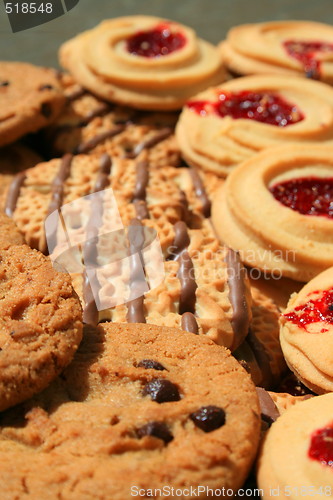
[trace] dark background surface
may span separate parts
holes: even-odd
[[[124,15],[147,14],[170,18],[192,26],[200,36],[214,43],[218,42],[224,38],[229,28],[235,25],[250,22],[259,22],[269,20],[300,19],[308,19],[333,24],[333,0],[180,0],[80,0],[79,4],[71,11],[65,15],[48,23],[29,30],[13,34],[2,2],[0,4],[0,42],[1,52],[0,59],[26,61],[37,64],[57,66],[57,50],[61,43],[82,31],[93,27],[104,19]]]

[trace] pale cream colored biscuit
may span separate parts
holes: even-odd
[[[332,478],[332,416],[333,394],[328,394],[321,396],[315,397],[299,403],[285,411],[270,428],[266,435],[259,458],[257,475],[258,487],[263,490],[263,498],[268,500],[273,496],[284,499],[289,498],[295,499],[304,498],[332,498],[333,483]]]
[[[6,62],[0,61],[0,147],[13,142],[29,132],[34,132],[47,125],[59,115],[64,104],[65,100],[59,80],[55,71],[51,69],[34,66],[30,64],[15,62]]]
[[[323,270],[333,265],[333,221],[328,203],[333,175],[332,147],[315,145],[289,145],[264,151],[246,162],[232,173],[213,199],[212,218],[216,232],[224,243],[240,251],[243,262],[268,274],[287,276],[299,281],[307,281]],[[309,184],[304,213],[299,212],[304,209],[302,200],[303,181]],[[293,193],[282,202],[273,195],[273,187],[277,195],[283,196],[287,189],[294,189]],[[296,197],[294,209],[287,205],[288,201],[292,200]]]
[[[333,118],[331,110],[333,103],[333,89],[323,83],[279,76],[260,75],[235,79],[205,91],[192,98],[183,109],[175,131],[183,157],[191,165],[225,178],[236,167],[263,149],[286,143],[320,142],[324,145],[333,145]]]
[[[88,330],[72,364],[51,386],[39,395],[13,410],[1,414],[0,443],[0,485],[2,498],[44,498],[46,490],[49,500],[64,498],[68,500],[130,500],[137,491],[149,493],[164,487],[174,488],[180,498],[188,496],[190,489],[238,489],[243,483],[255,457],[259,439],[260,421],[258,402],[253,384],[243,369],[237,364],[228,351],[206,339],[173,329],[146,325],[119,325],[110,323]]]
[[[62,46],[60,50],[60,61],[63,67],[70,72],[81,85],[105,100],[134,107],[139,109],[160,110],[180,109],[189,97],[210,86],[223,81],[225,76],[217,48],[197,37],[193,30],[181,24],[160,18],[145,16],[130,16],[105,21],[95,28],[79,35]],[[161,52],[154,53],[154,42],[150,39],[155,34],[160,39],[156,42],[161,46]],[[133,37],[138,37],[137,52],[128,45],[133,42]],[[166,46],[170,37],[175,40],[169,50]],[[145,54],[145,50],[152,51],[152,56]]]
[[[281,326],[280,337],[281,345],[286,361],[290,368],[301,382],[315,392],[320,394],[333,391],[332,351],[333,347],[333,314],[332,310],[333,296],[333,267],[317,276],[302,288],[300,292],[292,296],[285,311],[280,320]]]
[[[306,76],[316,78],[328,83],[333,84],[333,31],[332,26],[326,24],[307,21],[277,21],[271,22],[241,25],[233,28],[228,32],[227,37],[219,46],[223,61],[228,70],[239,75],[266,74],[273,74],[287,76]]]

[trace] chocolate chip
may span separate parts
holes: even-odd
[[[159,422],[154,421],[147,424],[138,429],[137,430],[137,434],[139,438],[146,436],[152,436],[162,440],[166,443],[168,443],[173,440],[173,436],[170,431],[168,427],[165,423]]]
[[[43,84],[45,85],[41,85],[39,88],[40,91],[47,90],[52,90],[55,88],[52,85],[48,84]]]
[[[151,381],[147,382],[143,390],[143,395],[149,395],[153,401],[160,403],[167,402],[176,401],[180,400],[180,395],[177,386],[168,380],[164,379],[152,379]]]
[[[189,415],[191,419],[195,425],[205,432],[210,432],[215,430],[219,428],[225,424],[225,413],[223,409],[215,406],[206,406],[201,408],[197,411]]]
[[[165,370],[165,367],[157,361],[149,359],[143,359],[143,360],[139,362],[137,366],[140,367],[147,369],[152,369],[161,371]]]
[[[0,87],[6,87],[10,85],[10,82],[8,81],[0,81]]]
[[[52,114],[52,108],[50,104],[48,103],[42,103],[41,108],[41,113],[45,118],[49,118]]]

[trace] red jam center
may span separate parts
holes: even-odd
[[[330,425],[314,432],[311,437],[311,441],[310,446],[308,452],[308,456],[312,459],[316,460],[327,466],[333,467],[333,425]]]
[[[308,178],[299,178],[286,181],[273,185],[270,189],[275,199],[287,207],[300,213],[305,215],[322,216],[333,219],[333,178],[322,178],[310,177]]]
[[[322,53],[333,52],[333,44],[325,42],[315,41],[309,42],[293,40],[288,40],[283,43],[284,47],[289,55],[294,58],[301,62],[304,68],[305,73],[310,77],[315,78],[319,78],[320,72],[320,62],[317,58],[318,54]]]
[[[179,32],[173,32],[168,24],[160,24],[153,29],[148,31],[142,31],[138,32],[127,39],[127,51],[132,54],[144,57],[151,58],[167,55],[182,48],[186,42],[185,36]]]
[[[298,306],[291,312],[283,315],[283,316],[300,328],[306,330],[307,325],[318,322],[324,322],[328,324],[333,324],[333,288],[321,292],[317,291],[315,292],[319,297],[315,299],[311,299],[305,304]],[[323,328],[320,333],[327,331],[327,329]]]
[[[228,92],[218,93],[218,101],[214,102],[206,101],[188,101],[187,106],[198,114],[204,116],[210,113],[218,114],[221,117],[230,116],[235,119],[249,119],[264,123],[281,127],[296,123],[304,119],[304,116],[296,106],[288,102],[281,97],[275,94],[267,92],[260,92],[243,91],[234,93]]]

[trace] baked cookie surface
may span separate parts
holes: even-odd
[[[193,30],[181,24],[159,18],[147,16],[131,16],[105,21],[94,29],[81,34],[64,44],[60,50],[60,61],[63,67],[70,72],[82,86],[105,100],[140,109],[159,110],[180,109],[187,99],[201,90],[224,80],[224,72],[216,47],[198,38]]]
[[[14,227],[12,221],[1,220],[2,235],[0,239],[0,286],[1,290],[0,311],[0,409],[3,410],[30,397],[47,386],[71,360],[80,342],[82,333],[82,313],[79,301],[72,287],[70,277],[63,273],[56,272],[47,258],[38,252],[21,243],[22,237]],[[2,241],[7,237],[7,242]]]
[[[333,84],[333,65],[332,61],[333,49],[333,30],[331,25],[307,21],[278,21],[237,26],[230,30],[225,41],[221,42],[219,46],[223,61],[229,71],[238,75],[263,74],[273,74],[289,76],[305,76]]]
[[[0,61],[0,146],[8,144],[28,133],[36,131],[52,122],[59,114],[65,102],[60,83],[55,70],[39,67],[24,63],[14,62],[6,62]]]
[[[176,127],[176,134],[181,152],[188,164],[222,177],[225,177],[236,167],[260,151],[281,144],[319,142],[325,145],[333,145],[333,121],[332,117],[333,89],[323,83],[290,77],[261,75],[234,79],[217,87],[211,88],[191,98],[184,107]]]
[[[168,485],[177,488],[196,487],[203,484],[212,488],[238,488],[242,483],[254,458],[259,438],[260,417],[255,389],[248,376],[225,349],[215,345],[210,341],[178,330],[145,325],[119,325],[107,323],[87,332],[73,362],[55,382],[41,394],[12,411],[2,413],[0,433],[0,481],[3,498],[7,500],[27,495],[41,499],[47,488],[49,499],[56,499],[61,495],[67,499],[108,499],[123,500],[132,498],[132,487],[148,490]],[[10,464],[15,456],[15,468]],[[201,498],[207,497],[201,491]]]

